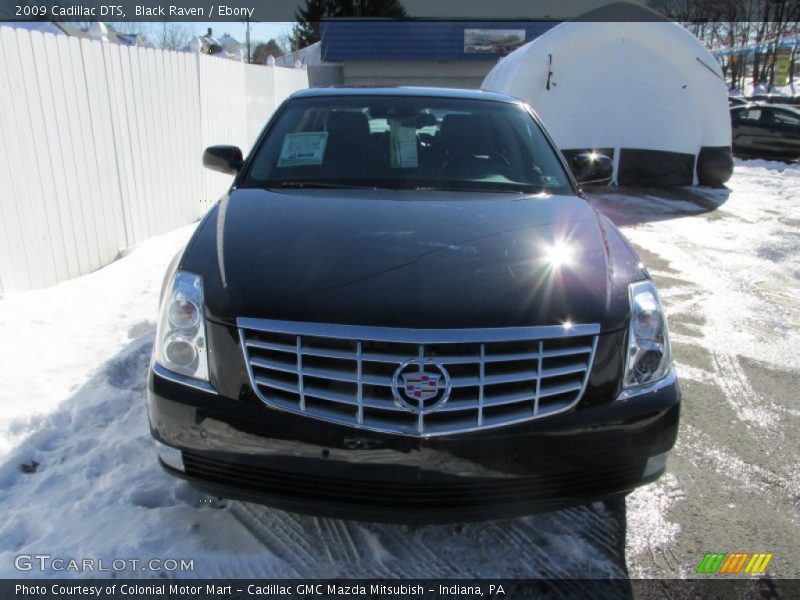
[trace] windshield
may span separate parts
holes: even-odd
[[[331,96],[291,100],[281,112],[258,148],[240,187],[360,187],[521,192],[566,192],[569,188],[569,180],[556,155],[537,123],[525,109],[515,104],[467,99],[394,96]]]

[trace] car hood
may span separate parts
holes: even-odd
[[[605,331],[623,327],[627,318],[627,282],[640,277],[633,252],[584,199],[573,196],[465,192],[362,190],[292,190],[279,192],[238,188],[222,199],[203,221],[184,254],[180,268],[203,275],[207,317],[230,324],[239,316],[284,320],[420,328],[465,328],[599,323]]]

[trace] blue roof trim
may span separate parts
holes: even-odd
[[[464,53],[464,29],[525,29],[527,42],[532,41],[559,23],[554,21],[506,21],[502,22],[482,21],[452,21],[332,20],[322,23],[321,59],[328,62],[361,61],[497,61],[500,55],[492,53]]]

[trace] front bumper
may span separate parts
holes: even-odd
[[[676,440],[679,418],[680,393],[675,379],[626,401],[586,405],[548,418],[495,429],[431,438],[421,438],[373,432],[337,425],[225,397],[209,390],[195,389],[151,372],[149,380],[149,412],[152,435],[160,442],[181,451],[180,459],[162,467],[211,495],[255,501],[292,511],[359,520],[401,522],[443,522],[502,518],[547,511],[625,493],[662,475],[665,457]]]

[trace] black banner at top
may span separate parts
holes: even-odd
[[[775,0],[755,0],[749,4],[746,16],[737,9],[740,0],[716,0],[712,2],[698,2],[688,5],[685,0],[642,0],[624,3],[602,0],[400,0],[394,3],[369,0],[331,0],[330,4],[336,16],[351,18],[396,18],[398,4],[409,19],[482,20],[563,20],[579,18],[592,21],[655,21],[663,19],[662,13],[681,21],[748,21],[773,20],[777,17]],[[113,22],[212,21],[290,22],[295,20],[298,10],[307,6],[307,0],[0,0],[0,21],[53,21],[66,22],[109,21]],[[781,0],[781,20],[800,18],[800,0]]]

